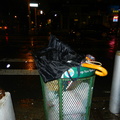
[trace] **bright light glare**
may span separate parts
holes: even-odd
[[[38,3],[30,3],[30,7],[38,7]]]
[[[17,16],[14,16],[14,18],[17,18]]]
[[[9,68],[10,67],[10,63],[9,65],[8,63],[6,67]]]
[[[118,22],[118,16],[113,16],[113,22]]]
[[[7,26],[4,26],[4,29],[7,29]]]
[[[57,17],[57,14],[54,14],[55,17]]]
[[[43,10],[40,10],[40,14],[43,14]]]

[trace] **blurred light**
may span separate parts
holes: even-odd
[[[41,23],[39,26],[42,27]]]
[[[34,38],[33,37],[29,40],[31,40],[31,45],[33,48],[34,44]]]
[[[119,13],[119,10],[113,10],[113,13]]]
[[[30,3],[30,7],[38,7],[38,3]]]
[[[57,17],[57,14],[54,14],[55,17]]]
[[[14,16],[14,18],[17,18],[17,16]]]
[[[8,38],[8,33],[6,33],[5,40],[6,38],[6,43],[8,43],[9,37]]]
[[[31,21],[31,24],[34,24],[34,21]]]
[[[81,23],[86,24],[86,22],[84,21]]]
[[[36,30],[34,29],[36,28],[31,28],[32,31]]]
[[[7,26],[4,26],[4,29],[7,29]]]
[[[30,70],[34,70],[35,68],[34,64],[32,63],[34,62],[27,62],[25,66],[26,68],[24,69]],[[33,61],[33,58],[32,59]],[[30,59],[29,58],[29,60],[30,60]]]
[[[10,64],[7,64],[6,68],[9,68],[10,66]]]
[[[114,54],[116,50],[118,42],[117,44],[117,42],[118,40],[116,36],[114,35],[112,35],[110,41],[108,43],[109,46],[108,51],[108,56],[111,58],[113,58]]]
[[[108,43],[111,49],[114,49],[116,44],[116,37],[114,36],[113,35],[111,41],[108,42],[110,43]]]
[[[114,15],[116,16],[113,16],[113,22],[118,22],[118,15]]]
[[[74,19],[74,21],[78,21],[78,19]]]
[[[48,19],[47,22],[49,24],[51,24],[51,19]]]
[[[0,30],[1,29],[5,30],[9,28],[6,26],[0,26]]]
[[[43,10],[40,10],[40,14],[43,14]]]

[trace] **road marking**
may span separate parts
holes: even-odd
[[[17,59],[13,59],[3,58],[5,59],[1,59],[0,62],[34,62],[34,59],[19,59],[15,58]]]
[[[20,70],[16,69],[0,69],[0,75],[39,75],[38,70],[31,70],[19,69]]]

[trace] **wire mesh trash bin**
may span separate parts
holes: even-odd
[[[102,69],[101,64],[97,64],[100,63],[93,60],[95,60],[93,56],[89,55],[78,54],[67,45],[65,44],[53,35],[51,35],[50,38],[49,44],[47,48],[41,50],[33,51],[33,53],[38,71],[41,77],[41,81],[43,90],[44,102],[46,118],[48,120],[89,120],[90,109],[92,96],[93,88],[94,86],[95,74],[101,76],[105,76],[107,75],[107,71],[103,68]]]
[[[80,72],[83,73],[81,77],[75,81],[71,83],[73,84],[67,89],[68,86],[71,81],[71,79],[64,76],[61,78],[60,79],[45,83],[42,79],[43,78],[39,78],[41,79],[43,93],[44,101],[45,112],[46,120],[89,120],[90,111],[92,95],[93,91],[94,83],[95,79],[94,70],[93,70],[89,68],[81,67],[84,69]]]

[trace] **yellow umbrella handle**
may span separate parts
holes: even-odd
[[[106,76],[108,74],[107,70],[99,65],[91,64],[86,63],[82,63],[82,65],[80,66],[85,67],[95,69],[96,69],[95,74],[99,76]]]

